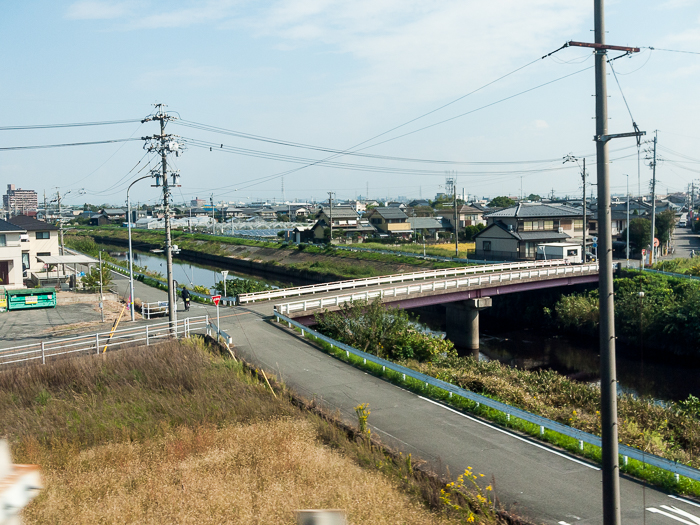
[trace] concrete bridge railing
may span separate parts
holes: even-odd
[[[494,264],[424,271],[369,278],[356,279],[267,291],[244,294],[238,296],[239,304],[247,304],[253,302],[292,297],[352,289],[411,281],[461,276],[521,269],[533,269],[566,266],[566,262],[562,260],[550,260],[548,261],[537,261]]]
[[[368,301],[378,298],[395,298],[427,293],[450,293],[459,289],[495,284],[504,284],[520,282],[527,280],[536,279],[542,280],[598,273],[598,263],[579,265],[558,265],[554,267],[536,268],[517,271],[494,273],[489,273],[482,275],[466,275],[449,279],[436,279],[426,282],[402,284],[397,286],[360,291],[331,296],[318,297],[275,305],[275,311],[285,315],[321,309],[328,307],[338,307],[345,303],[361,300]]]

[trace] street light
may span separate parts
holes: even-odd
[[[144,179],[153,177],[149,174],[141,177],[133,181],[129,186],[127,190],[127,207],[128,209],[127,214],[128,234],[129,256],[130,289],[130,296],[129,301],[131,317],[131,321],[135,321],[134,300],[134,290],[133,267],[132,233],[131,209],[130,204],[129,193],[132,186],[137,182]]]

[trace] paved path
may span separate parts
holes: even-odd
[[[485,474],[483,481],[488,484],[493,480],[496,494],[507,507],[538,522],[550,524],[602,524],[601,474],[596,466],[421,397],[347,365],[321,352],[294,333],[271,321],[272,305],[268,303],[253,306],[221,309],[221,327],[232,336],[236,350],[249,361],[276,374],[289,386],[305,396],[317,399],[350,423],[357,424],[353,406],[367,402],[371,406],[370,427],[384,442],[425,461],[437,470],[450,472],[456,476],[470,465],[476,472]],[[700,523],[700,505],[679,500],[631,480],[622,478],[623,523],[642,523],[645,517],[648,525],[672,525],[678,523]],[[136,283],[137,296],[150,301],[165,299],[165,292]],[[190,315],[216,315],[215,307],[192,303]],[[123,292],[128,285],[128,279],[116,277],[116,289]]]

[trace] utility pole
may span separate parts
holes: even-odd
[[[656,174],[656,157],[657,135],[657,131],[655,131],[655,135],[653,141],[653,147],[652,174],[651,196],[652,204],[651,231],[650,257],[649,262],[651,267],[654,261],[655,239],[655,196]]]
[[[453,185],[453,193],[454,213],[455,235],[455,257],[458,258],[459,256],[458,240],[459,224],[459,220],[457,208],[457,198],[456,179]]]
[[[61,218],[61,200],[60,189],[57,189],[57,195],[58,217],[59,228],[60,240],[60,256],[64,255],[64,245],[63,228],[63,224]]]
[[[329,217],[330,223],[330,244],[332,244],[333,227],[332,212],[332,198],[334,194],[334,192],[330,191],[328,192],[329,198],[329,203],[330,213]]]
[[[599,318],[601,369],[601,426],[603,521],[604,525],[621,525],[618,446],[617,401],[617,390],[615,346],[612,234],[608,143],[612,138],[639,137],[644,134],[633,121],[634,132],[614,134],[608,134],[607,94],[606,75],[607,50],[623,51],[627,53],[639,52],[641,48],[605,45],[604,0],[594,0],[594,23],[595,43],[568,42],[569,46],[593,48],[595,52],[596,132],[594,139],[596,144],[599,244]]]
[[[146,143],[144,147],[149,151],[154,151],[161,154],[161,174],[156,179],[162,178],[164,214],[166,244],[165,248],[166,256],[166,274],[168,289],[168,300],[169,304],[168,315],[171,333],[177,337],[177,315],[176,292],[173,280],[172,257],[172,248],[169,201],[170,197],[170,187],[167,170],[167,153],[174,153],[179,154],[182,145],[176,141],[174,135],[165,135],[165,127],[167,122],[176,118],[164,112],[165,104],[155,104],[156,110],[155,114],[142,120],[142,123],[156,120],[160,122],[160,135],[145,137]],[[178,185],[178,176],[173,175],[173,185]]]
[[[582,255],[581,262],[586,263],[586,258],[587,216],[586,186],[586,173],[585,156],[583,159],[583,165],[581,173],[583,185],[583,189],[582,193],[583,199],[582,198],[583,217],[582,219],[583,223]],[[576,162],[578,166],[578,159],[570,154],[564,157],[563,163],[572,162]]]

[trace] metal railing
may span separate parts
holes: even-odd
[[[212,321],[207,323],[206,335],[207,335],[218,340],[220,338],[229,345],[233,344],[232,337],[223,330]]]
[[[156,341],[173,337],[188,337],[193,329],[206,330],[209,324],[209,319],[206,315],[179,319],[173,326],[168,322],[130,327],[110,332],[103,332],[88,334],[67,338],[47,340],[29,344],[0,349],[0,367],[14,363],[39,361],[44,365],[48,359],[61,355],[72,354],[97,354],[123,346],[143,342],[147,346]]]
[[[548,261],[522,262],[507,263],[423,271],[377,277],[356,279],[267,291],[244,294],[238,296],[239,304],[246,304],[251,302],[321,293],[332,291],[372,286],[402,282],[476,274],[496,272],[506,270],[566,266],[566,262],[562,260],[552,260]]]
[[[163,315],[167,315],[169,310],[169,301],[156,301],[158,302],[142,303],[141,308],[141,313],[143,317],[149,320],[154,317]]]
[[[459,277],[452,279],[438,280],[422,283],[410,283],[405,285],[383,288],[327,297],[321,297],[275,305],[274,309],[283,314],[287,314],[297,311],[305,311],[323,308],[329,306],[339,306],[344,303],[358,301],[358,300],[369,301],[376,298],[396,297],[400,295],[408,295],[439,291],[447,291],[451,289],[455,291],[459,288],[481,286],[485,284],[498,284],[534,278],[548,277],[573,276],[594,273],[598,271],[598,263],[581,265],[561,265],[554,267],[532,269],[514,272],[492,273],[482,275]]]
[[[430,385],[449,393],[449,397],[458,396],[506,414],[508,421],[511,416],[536,425],[540,427],[540,435],[544,434],[545,429],[556,432],[562,435],[578,440],[581,448],[586,443],[598,447],[602,446],[601,437],[563,424],[469,391],[452,384],[416,371],[344,344],[311,329],[276,311],[274,314],[278,322],[286,322],[290,328],[295,327],[301,330],[302,337],[308,334],[324,342],[345,352],[348,357],[352,354],[357,357],[382,367],[382,372],[389,370],[401,375],[403,382],[407,378],[411,378],[420,382],[426,386]],[[673,473],[676,477],[683,476],[700,482],[700,470],[662,457],[646,453],[638,449],[621,444],[619,444],[619,453],[624,463],[630,458]]]

